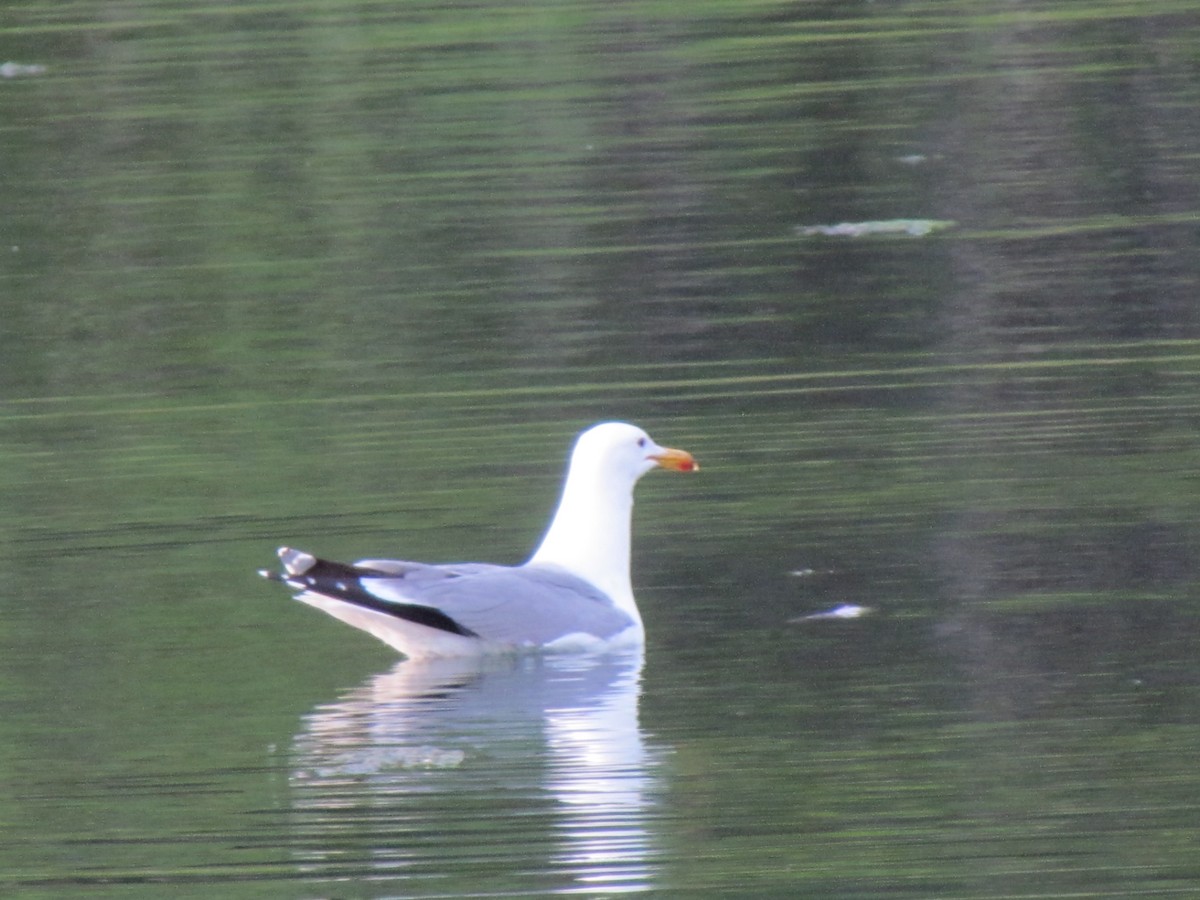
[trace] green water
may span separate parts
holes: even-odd
[[[318,1],[280,5],[13,3],[1,17],[0,161],[0,891],[21,896],[452,897],[655,891],[669,895],[927,898],[1191,896],[1200,891],[1200,683],[1197,578],[1200,371],[1197,14],[1188,2],[694,3],[470,5]],[[649,476],[638,488],[633,576],[648,634],[645,658],[422,670],[254,576],[283,542],[336,557],[521,562],[545,527],[573,434],[606,418],[628,419],[701,460],[696,477]],[[871,610],[858,620],[802,619],[843,603]]]

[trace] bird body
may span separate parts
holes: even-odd
[[[574,447],[560,502],[542,543],[524,566],[504,566],[478,563],[434,564],[372,558],[345,565],[286,547],[279,550],[283,571],[259,573],[297,590],[296,598],[372,635],[412,658],[463,656],[526,650],[589,650],[640,644],[645,635],[632,590],[629,571],[633,486],[642,475],[656,467],[690,472],[699,468],[689,453],[656,445],[640,427],[612,422],[594,426],[581,434]]]

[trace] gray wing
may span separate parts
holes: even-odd
[[[386,604],[396,604],[398,616],[402,607],[415,606],[435,609],[466,630],[486,641],[507,644],[544,644],[565,636],[580,633],[608,640],[634,623],[630,616],[616,607],[611,598],[586,581],[553,567],[536,565],[509,567],[481,564],[433,565],[386,560],[361,560],[354,567],[387,574],[359,576],[360,588]]]

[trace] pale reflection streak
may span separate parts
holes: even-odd
[[[602,886],[607,890],[647,888],[653,877],[649,837],[644,818],[654,788],[653,757],[646,751],[639,728],[637,705],[642,661],[640,655],[625,668],[614,672],[604,691],[585,704],[557,705],[546,710],[547,742],[550,754],[547,786],[563,806],[561,829],[564,847],[560,861],[582,884]],[[561,660],[565,673],[575,666],[587,666],[586,660]],[[589,680],[585,669],[576,676],[581,685]]]
[[[342,878],[396,879],[415,894],[425,878],[440,888],[486,890],[488,878],[525,878],[540,891],[611,894],[652,888],[657,854],[648,822],[654,808],[661,752],[647,747],[637,721],[642,659],[639,655],[529,658],[483,661],[404,662],[308,715],[294,742],[291,781],[300,868],[316,879],[335,872]]]

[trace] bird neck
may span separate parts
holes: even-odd
[[[529,562],[557,566],[589,582],[612,598],[617,605],[639,621],[630,581],[630,551],[633,498],[632,487],[615,489],[600,479],[573,470],[569,475],[556,513],[542,542]]]

